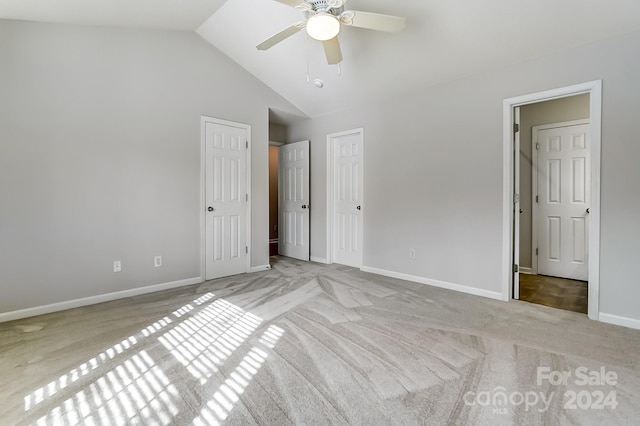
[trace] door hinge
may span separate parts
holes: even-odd
[[[540,148],[540,144],[538,143],[536,143],[536,150],[539,150]]]
[[[518,133],[519,131],[519,125],[518,123],[514,123],[513,127],[513,131],[514,133]]]
[[[248,254],[248,246],[245,246],[245,253]]]
[[[246,195],[245,199],[248,203],[248,194],[244,194]]]
[[[535,199],[536,203],[539,203],[539,197],[537,194]]]
[[[519,194],[514,194],[514,199],[513,197],[514,202],[513,200],[514,204],[515,204],[519,203],[520,199],[519,198]]]
[[[513,267],[513,271],[514,273],[518,273],[519,271],[519,266],[516,264],[514,264]]]
[[[249,145],[248,140],[244,142],[246,142],[246,149],[248,149]]]
[[[537,247],[535,251],[536,256],[540,255],[539,254],[539,250]]]

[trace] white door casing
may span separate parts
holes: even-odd
[[[537,274],[587,281],[588,277],[590,188],[590,149],[591,141],[589,120],[578,121],[533,127],[534,155],[537,159],[533,179],[537,184],[537,194],[534,190],[533,210],[534,242],[537,237]]]
[[[279,254],[308,262],[310,253],[310,244],[309,240],[310,232],[309,224],[310,214],[309,174],[310,169],[309,156],[309,140],[295,143],[287,144],[279,148],[279,205],[278,209],[280,218],[279,235]]]
[[[520,299],[519,283],[520,243],[520,182],[520,107],[516,107],[514,110],[514,165],[514,188],[515,190],[513,208],[514,227],[513,262],[514,266],[513,271],[513,299]]]
[[[351,131],[328,135],[330,172],[331,180],[329,188],[330,198],[330,252],[331,250],[330,261],[345,265],[359,268],[363,267],[363,133],[363,129],[357,129]]]
[[[249,148],[250,126],[204,117],[202,121],[203,145],[202,149],[204,176],[203,192],[204,230],[204,275],[206,280],[248,272],[249,268],[250,209],[249,200]]]

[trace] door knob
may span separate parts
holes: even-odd
[[[307,209],[308,206],[306,205],[302,205],[302,209]]]
[[[587,214],[591,213],[590,212],[590,208],[587,208],[586,211]]]
[[[357,206],[356,208],[357,210],[361,210],[361,206]]]
[[[209,206],[207,210],[210,212],[216,211],[215,210],[213,207]]]

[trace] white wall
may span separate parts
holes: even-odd
[[[311,256],[326,258],[325,236],[326,230],[326,134],[359,127],[365,127],[364,264],[369,267],[408,274],[496,293],[501,293],[502,186],[502,103],[506,98],[599,79],[603,80],[602,193],[600,312],[640,321],[640,291],[635,266],[640,258],[640,225],[637,220],[640,202],[636,186],[640,179],[640,143],[637,136],[637,113],[640,109],[640,54],[640,34],[635,33],[533,61],[503,68],[465,79],[415,91],[388,101],[294,124],[290,127],[290,140],[312,139],[312,239]],[[409,260],[409,248],[416,248],[417,260]]]
[[[268,107],[300,114],[300,112],[194,33],[173,31],[147,31],[0,21],[0,313],[103,294],[200,277],[200,116],[205,115],[252,125],[252,187],[253,203],[252,266],[268,264]],[[123,261],[123,272],[116,274],[111,271],[114,259]],[[153,268],[153,256],[163,255],[164,266]]]

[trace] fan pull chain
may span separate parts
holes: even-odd
[[[338,68],[338,75],[341,76],[342,74],[341,68],[341,64],[339,63],[337,64]]]

